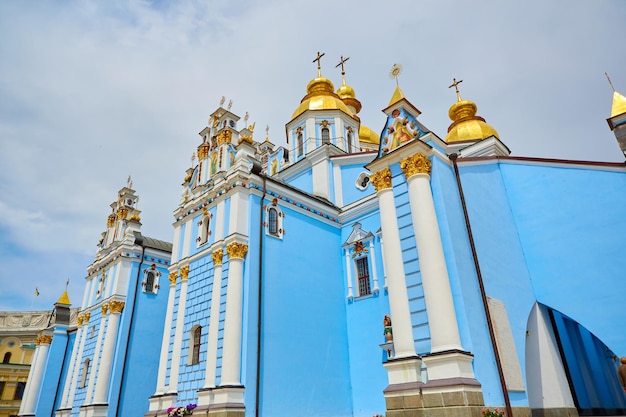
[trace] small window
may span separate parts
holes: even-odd
[[[196,240],[198,245],[199,246],[203,245],[207,243],[211,234],[210,229],[210,221],[212,214],[207,211],[205,206],[205,212],[201,219],[198,223],[198,236]]]
[[[297,137],[297,141],[296,145],[297,149],[296,152],[298,157],[303,155],[303,147],[304,149],[303,137],[302,133],[299,133]]]
[[[325,144],[329,144],[330,142],[330,133],[328,128],[324,127],[321,129],[322,143]]]
[[[90,364],[90,360],[88,357],[84,362],[80,381],[79,388],[83,388],[86,386],[87,382],[87,378],[89,370]]]
[[[6,352],[3,359],[3,363],[10,363],[10,361],[12,354],[11,352]]]
[[[278,233],[278,213],[276,209],[272,207],[268,209],[268,230],[270,234],[275,235]]]
[[[145,283],[145,287],[146,291],[152,291],[154,284],[155,275],[154,272],[150,271],[148,271],[147,274],[146,282]]]
[[[353,133],[349,132],[347,134],[347,152],[350,153],[352,152],[352,146],[353,148],[352,140],[353,142],[352,134]]]
[[[192,347],[191,364],[193,365],[199,363],[200,359],[200,349],[201,345],[202,327],[198,326],[192,331],[193,349]]]
[[[16,388],[14,396],[14,400],[21,400],[23,396],[25,388],[26,383],[24,382],[18,382],[16,386]]]
[[[280,208],[277,203],[277,199],[274,199],[272,203],[266,207],[266,217],[267,221],[264,223],[266,230],[266,234],[275,237],[282,239],[285,232],[284,231],[283,222],[284,214]]]
[[[1,399],[5,388],[6,382],[4,381],[0,381],[0,399]]]
[[[158,282],[161,275],[160,271],[157,270],[156,266],[157,265],[153,263],[149,269],[144,270],[144,280],[142,283],[143,291],[145,292],[152,293],[156,294],[160,287]]]
[[[363,296],[371,294],[369,274],[368,258],[366,256],[356,260],[356,264],[358,281],[358,286],[359,296]]]

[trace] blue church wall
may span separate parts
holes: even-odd
[[[363,191],[356,187],[356,181],[359,175],[363,172],[367,172],[367,171],[362,164],[356,164],[354,165],[347,165],[341,166],[341,181],[343,201],[344,206],[352,203],[374,193],[375,189],[368,182],[368,185]]]
[[[133,262],[129,272],[129,286],[126,301],[119,326],[115,355],[113,361],[113,369],[109,392],[108,416],[141,415],[148,411],[148,398],[155,392],[161,343],[163,334],[163,326],[169,290],[167,268],[157,264],[157,270],[162,274],[159,283],[160,287],[157,294],[142,291],[141,283],[144,278],[143,271],[153,265],[149,259],[141,263]]]
[[[383,319],[385,314],[389,314],[389,306],[387,292],[384,288],[384,274],[382,252],[379,238],[375,235],[380,227],[380,220],[378,210],[372,212],[358,218],[345,225],[342,229],[341,244],[345,242],[353,230],[352,225],[358,221],[363,230],[374,233],[374,254],[379,290],[378,294],[373,294],[348,300],[346,296],[347,292],[347,277],[345,271],[343,277],[344,287],[343,291],[346,308],[348,345],[349,351],[349,367],[352,390],[353,412],[354,417],[369,417],[376,414],[384,415],[385,409],[384,397],[380,394],[386,387],[388,383],[387,372],[381,364],[387,359],[387,354],[378,346],[385,342],[383,331]],[[372,288],[374,271],[372,265],[372,254],[368,252],[370,263],[370,277]],[[356,278],[352,273],[353,285],[356,285]]]
[[[483,281],[487,296],[500,300],[505,304],[509,322],[523,378],[526,379],[525,353],[526,329],[529,314],[536,299],[526,262],[525,253],[519,238],[518,229],[509,201],[508,186],[502,177],[500,164],[493,163],[473,166],[460,166],[461,179]],[[470,323],[479,337],[473,338],[477,355],[476,361],[477,377],[480,381],[491,384],[486,393],[499,393],[501,389],[489,363],[485,363],[487,359],[491,362],[493,348],[484,334],[476,323]],[[527,396],[525,392],[510,392],[512,405],[527,405]],[[476,301],[471,309],[477,312],[481,309]],[[476,299],[468,299],[468,303]]]
[[[309,193],[313,192],[312,186],[313,188],[312,169],[308,167],[307,169],[289,178],[285,179],[286,182],[292,186],[297,188],[303,191]]]
[[[616,324],[626,322],[626,313],[623,308],[623,295],[618,289],[623,281],[623,272],[626,268],[626,259],[623,254],[626,232],[626,219],[623,215],[623,208],[626,204],[626,195],[616,190],[623,190],[626,185],[625,173],[601,169],[579,169],[574,166],[528,166],[516,164],[501,164],[516,222],[536,294],[537,300],[565,314],[581,324],[598,337],[612,349],[618,350],[626,346],[626,334],[615,330]],[[589,307],[602,304],[602,308]],[[541,212],[541,217],[532,214]],[[612,288],[616,291],[606,291]]]
[[[293,410],[300,410],[300,415],[322,415],[351,416],[352,412],[349,369],[345,366],[348,362],[347,336],[345,331],[346,319],[340,236],[339,228],[310,217],[287,206],[281,206],[286,216],[284,222],[285,233],[282,240],[264,235],[262,359],[261,385],[263,390],[261,408],[262,414],[280,417],[293,415]],[[247,339],[247,352],[256,352],[256,340]],[[251,289],[255,284],[255,272],[250,272]],[[294,372],[294,366],[298,366],[298,372]],[[253,373],[251,368],[248,373],[251,377]]]
[[[72,352],[76,333],[75,331],[68,333],[66,326],[56,325],[52,341],[49,350],[47,361],[36,408],[35,415],[53,415],[53,411],[57,409],[60,403],[63,387],[63,382],[67,373]]]

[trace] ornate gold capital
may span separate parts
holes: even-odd
[[[108,304],[104,304],[101,306],[102,316],[106,316],[107,313],[109,309],[109,305]]]
[[[114,214],[112,214],[108,216],[107,221],[107,227],[112,227],[114,225],[116,217]]]
[[[232,132],[227,129],[223,129],[219,134],[217,138],[218,145],[226,144],[227,143],[231,143],[232,137]]]
[[[185,266],[180,269],[181,280],[186,281],[188,280],[189,269],[189,265]]]
[[[243,259],[248,250],[248,245],[243,244],[234,242],[234,243],[229,244],[226,249],[229,258],[234,259]]]
[[[377,192],[388,188],[392,188],[392,177],[391,172],[388,167],[374,173],[370,176],[370,180],[376,189]]]
[[[111,314],[112,313],[120,313],[123,311],[125,304],[124,302],[118,301],[111,301],[109,304]]]
[[[426,156],[420,153],[416,154],[405,159],[401,160],[400,164],[401,168],[405,175],[407,179],[416,174],[426,174],[430,175],[432,163]]]
[[[199,160],[208,157],[210,145],[208,143],[204,143],[198,147],[197,154]]]
[[[128,209],[123,207],[120,207],[117,212],[117,218],[121,220],[126,218],[128,214]]]
[[[169,274],[168,278],[170,282],[171,285],[175,285],[178,276],[178,272],[173,272]]]
[[[217,250],[212,253],[212,258],[215,266],[216,265],[222,265],[223,254],[223,250],[222,249],[218,249],[220,250]]]
[[[78,317],[77,315],[77,323],[78,327],[82,327],[84,317],[79,315]]]
[[[47,335],[41,335],[36,338],[36,345],[50,345],[52,340],[53,336]]]
[[[90,312],[86,312],[88,313],[85,313],[83,317],[84,319],[84,324],[88,324],[88,323],[90,319]]]

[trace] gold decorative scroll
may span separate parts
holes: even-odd
[[[175,285],[178,276],[178,272],[173,272],[169,274],[168,278],[170,282],[171,285]]]
[[[111,301],[109,304],[111,314],[112,313],[120,313],[123,311],[125,304],[124,302],[118,301]]]
[[[248,250],[248,245],[243,244],[234,242],[234,243],[229,244],[226,249],[228,254],[229,258],[234,259],[243,259],[245,256]]]
[[[392,188],[392,177],[391,172],[389,168],[385,168],[377,172],[376,172],[370,176],[370,180],[376,189],[377,192],[388,188]]]
[[[185,266],[180,269],[181,280],[186,281],[188,280],[189,269],[189,265]]]
[[[223,251],[224,250],[221,249],[217,250],[212,253],[212,258],[215,266],[216,265],[222,265],[223,257]]]
[[[432,163],[426,156],[420,153],[408,157],[400,162],[401,168],[407,179],[416,174],[425,174],[430,175]]]

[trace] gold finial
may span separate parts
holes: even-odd
[[[247,111],[246,112],[244,117],[245,127],[247,127],[247,122],[249,118],[249,115]]]
[[[350,57],[345,58],[345,60],[343,56],[340,56],[340,61],[336,66],[336,68],[340,66],[341,66],[342,83],[345,84],[345,72],[344,65],[346,61],[350,59]]]
[[[398,76],[401,74],[402,70],[402,66],[399,64],[393,64],[392,68],[390,71],[390,77],[395,79],[397,86],[399,85],[398,82]]]
[[[227,109],[228,110],[230,111],[233,103],[233,100],[231,99],[228,104]]]
[[[225,96],[222,96],[220,100],[220,107],[223,106],[224,103],[226,99]]]
[[[460,80],[458,82],[454,77],[453,79],[453,83],[447,88],[451,88],[454,87],[456,92],[458,102],[462,101],[462,99],[459,91],[458,86],[464,80]]]
[[[266,140],[270,141],[269,140],[269,125],[266,125]]]
[[[321,58],[326,54],[324,53],[320,53],[318,50],[317,54],[317,58],[312,61],[314,64],[317,60],[318,75],[318,78],[321,78]]]
[[[605,72],[605,75],[614,93],[616,91],[607,72]]]

